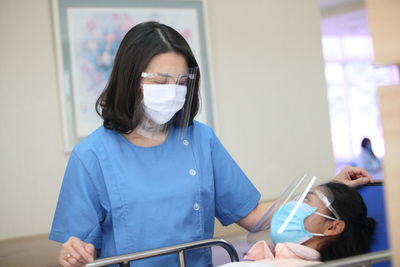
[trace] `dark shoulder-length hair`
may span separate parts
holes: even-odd
[[[327,187],[332,192],[334,199],[331,205],[345,223],[345,228],[338,238],[332,241],[326,243],[318,250],[321,254],[321,260],[325,261],[347,257],[369,252],[371,243],[373,239],[373,234],[376,223],[374,219],[367,217],[367,208],[360,194],[354,189],[349,187],[344,184],[335,182],[331,182],[322,185]]]
[[[114,130],[120,133],[129,133],[137,127],[143,117],[143,111],[141,105],[143,95],[140,89],[141,75],[146,68],[153,57],[159,54],[169,52],[175,52],[181,55],[185,58],[189,68],[198,67],[198,64],[186,40],[174,29],[166,25],[151,21],[139,24],[135,26],[127,32],[120,45],[116,55],[113,67],[108,83],[96,102],[96,111],[103,119],[105,128]],[[182,110],[187,110],[186,105],[190,105],[190,114],[187,121],[189,125],[193,123],[193,119],[196,115],[199,109],[199,88],[200,74],[198,70],[194,83],[193,96],[192,101],[185,101],[185,105]],[[173,118],[171,122],[176,123],[180,111]]]

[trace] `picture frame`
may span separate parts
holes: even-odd
[[[68,154],[74,146],[102,124],[102,120],[95,110],[95,103],[101,92],[105,87],[112,69],[115,54],[124,35],[132,26],[145,21],[157,21],[172,27],[182,34],[189,44],[199,64],[202,76],[200,92],[201,96],[201,110],[196,119],[213,127],[213,108],[211,96],[211,85],[207,51],[206,32],[202,0],[115,0],[111,1],[103,0],[52,0],[54,31],[57,57],[58,79],[65,146],[65,150]]]

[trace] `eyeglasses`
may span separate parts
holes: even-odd
[[[159,84],[164,84],[173,83],[181,85],[185,85],[187,84],[189,80],[193,80],[195,79],[195,75],[190,73],[184,74],[177,76],[167,73],[157,72],[154,73],[142,72],[141,77],[144,78],[148,78],[150,83]]]
[[[336,218],[336,219],[341,220],[340,216],[338,214],[334,208],[332,207],[331,203],[326,196],[322,192],[318,190],[314,190],[314,192],[318,197],[324,204],[332,213]]]

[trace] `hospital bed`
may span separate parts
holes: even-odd
[[[238,255],[236,251],[232,245],[228,242],[223,239],[217,238],[209,239],[191,242],[173,246],[166,247],[129,254],[100,259],[86,265],[86,267],[93,267],[106,266],[112,264],[119,264],[120,267],[130,267],[129,262],[142,259],[169,254],[177,254],[179,265],[181,267],[185,267],[185,257],[184,252],[190,250],[213,247],[214,246],[218,246],[224,249],[228,254],[230,258],[231,262],[235,262],[239,261]]]
[[[236,262],[242,259],[244,253],[247,249],[245,235],[235,237],[227,238],[228,241],[218,238],[203,240],[172,246],[129,254],[106,258],[97,260],[85,266],[92,267],[106,266],[112,264],[119,264],[120,267],[128,267],[131,261],[168,254],[177,254],[179,265],[181,267],[185,267],[185,259],[184,252],[190,250],[212,247],[213,251],[213,265],[218,265],[229,262]],[[391,256],[388,244],[386,221],[385,212],[383,183],[377,182],[378,183],[365,185],[358,190],[365,202],[368,208],[368,216],[374,218],[377,222],[374,238],[370,253],[355,256],[327,262],[316,266],[336,267],[343,266],[367,266],[371,265],[375,267],[391,267],[390,260]],[[229,258],[226,256],[227,251]]]
[[[374,252],[384,251],[389,249],[388,235],[386,217],[384,197],[384,186],[382,181],[378,181],[372,184],[368,184],[365,186],[359,188],[358,191],[362,197],[368,209],[368,217],[371,217],[375,219],[377,223],[375,227],[375,233],[374,231],[373,241],[371,245],[371,251]],[[390,267],[391,265],[390,261],[383,261],[372,266],[377,267]]]

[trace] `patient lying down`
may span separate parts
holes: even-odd
[[[372,238],[375,222],[372,218],[368,218],[366,207],[363,200],[356,190],[339,183],[327,183],[311,189],[308,193],[304,194],[305,198],[295,199],[286,202],[276,209],[268,223],[269,238],[272,242],[273,246],[268,246],[266,240],[259,241],[252,246],[244,258],[247,261],[225,264],[224,267],[243,266],[307,266],[317,264],[325,261],[352,256],[368,252]]]

